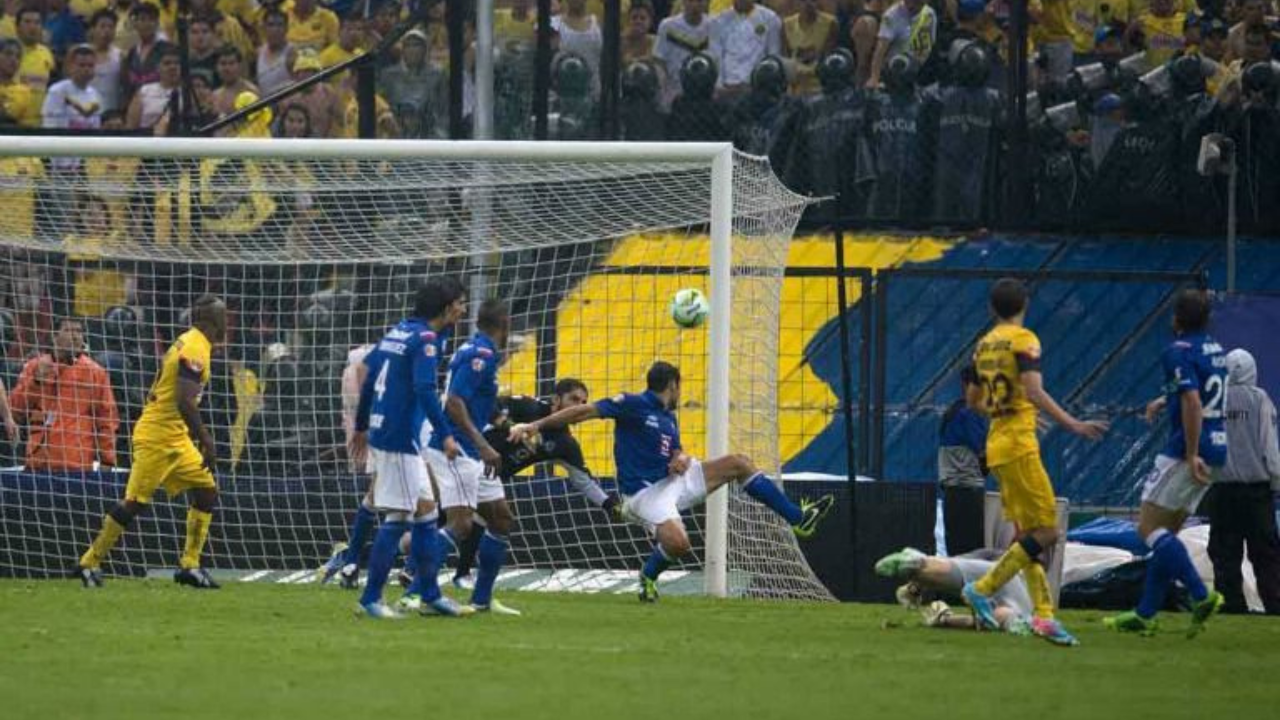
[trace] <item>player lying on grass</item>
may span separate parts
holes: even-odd
[[[1226,360],[1222,347],[1207,333],[1211,303],[1203,290],[1185,289],[1175,297],[1173,324],[1175,339],[1164,351],[1161,358],[1165,396],[1148,407],[1152,417],[1165,407],[1170,417],[1171,435],[1144,484],[1137,531],[1151,551],[1142,595],[1136,610],[1103,619],[1106,626],[1119,631],[1150,635],[1157,630],[1155,615],[1163,606],[1168,585],[1175,580],[1181,582],[1192,598],[1191,626],[1187,636],[1194,637],[1221,607],[1224,596],[1206,588],[1177,533],[1207,491],[1215,473],[1225,464],[1228,450],[1224,415],[1227,383]]]
[[[170,497],[190,491],[184,548],[174,582],[202,589],[218,589],[218,585],[199,561],[210,527],[218,490],[213,473],[216,463],[216,447],[210,430],[203,424],[198,407],[204,386],[209,380],[212,349],[225,341],[228,310],[221,299],[207,294],[197,299],[191,311],[193,327],[178,337],[166,352],[132,436],[133,461],[123,501],[113,508],[103,520],[103,527],[79,561],[78,573],[85,588],[102,586],[101,564],[137,515],[145,510],[157,490],[163,487]]]
[[[637,394],[622,394],[595,403],[566,408],[534,422],[513,425],[508,436],[512,442],[522,442],[535,435],[596,418],[615,420],[614,455],[625,516],[644,525],[658,541],[640,573],[640,600],[653,603],[657,598],[657,579],[662,572],[691,552],[691,545],[679,512],[700,505],[708,495],[727,483],[739,482],[743,491],[784,518],[798,537],[809,538],[835,502],[830,494],[813,502],[803,501],[799,506],[789,500],[777,485],[754,466],[749,458],[735,454],[701,462],[683,451],[674,410],[680,405],[680,372],[674,365],[659,360],[647,371],[647,391]]]
[[[581,447],[568,428],[555,429],[530,437],[527,442],[511,442],[508,438],[511,425],[529,423],[546,417],[565,408],[585,405],[589,398],[588,387],[576,378],[563,378],[556,382],[550,401],[523,396],[499,397],[497,411],[483,436],[502,457],[499,474],[504,484],[513,482],[517,474],[530,467],[544,463],[553,463],[565,471],[569,483],[593,505],[602,509],[609,520],[620,522],[622,518],[620,501],[601,487],[586,465]],[[461,546],[453,583],[460,588],[466,587],[482,533],[473,533]]]
[[[900,603],[910,609],[921,610],[925,626],[942,628],[981,629],[973,616],[968,614],[955,614],[944,600],[935,600],[922,608],[924,596],[930,593],[945,593],[958,596],[966,583],[977,581],[996,564],[992,561],[968,555],[952,558],[929,556],[914,548],[906,548],[882,558],[875,564],[875,570],[880,576],[909,581],[898,589],[896,595]],[[991,596],[993,610],[999,629],[1018,635],[1026,635],[1031,632],[1029,622],[1033,614],[1033,605],[1025,584],[1020,577],[1016,577]]]
[[[465,312],[465,292],[454,278],[441,278],[427,282],[417,290],[412,315],[396,324],[364,359],[369,371],[363,383],[349,453],[354,463],[362,464],[368,454],[375,476],[373,505],[386,516],[378,529],[370,556],[368,577],[360,602],[360,612],[376,619],[395,619],[401,616],[382,601],[382,592],[404,532],[411,532],[411,556],[417,561],[421,583],[421,608],[424,613],[451,616],[470,615],[470,609],[459,606],[441,593],[436,581],[435,549],[437,512],[434,493],[421,452],[424,424],[430,422],[432,436],[442,437],[442,451],[446,457],[457,456],[458,449],[452,429],[444,415],[437,392],[438,333],[454,324]]]

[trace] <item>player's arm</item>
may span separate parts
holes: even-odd
[[[429,356],[426,351],[426,347],[435,347],[428,344],[423,350],[414,353],[413,370],[413,377],[415,398],[432,427],[432,433],[441,436],[443,452],[450,459],[456,458],[460,450],[454,436],[454,429],[448,420],[440,402],[439,396],[436,390],[437,370],[437,361],[433,350]]]
[[[178,367],[176,407],[191,436],[197,441],[206,468],[213,470],[216,463],[216,446],[210,430],[203,424],[198,407],[198,400],[203,388],[199,371],[192,369],[179,358]]]
[[[446,398],[445,410],[452,422],[471,440],[490,474],[498,472],[501,467],[501,456],[488,441],[471,418],[464,399],[451,390]]]
[[[367,434],[369,427],[371,410],[375,393],[376,378],[374,373],[370,371],[370,365],[377,357],[375,350],[370,352],[360,366],[365,372],[360,387],[353,427],[354,431],[348,445],[348,456],[359,467],[363,467],[367,458],[368,446]]]
[[[1109,427],[1108,423],[1101,421],[1080,421],[1060,406],[1044,388],[1042,375],[1039,370],[1023,370],[1020,375],[1026,396],[1030,402],[1047,415],[1055,422],[1074,434],[1080,435],[1092,440],[1099,440]]]
[[[11,411],[6,390],[2,380],[0,383],[0,419],[3,423],[5,432],[9,440],[16,440],[18,435],[18,427]]]
[[[621,521],[621,508],[617,498],[606,492],[588,469],[580,446],[575,438],[567,436],[559,439],[556,445],[559,456],[555,462],[566,471],[570,485],[590,502],[605,511],[611,520]]]
[[[1198,388],[1183,388],[1179,394],[1179,402],[1185,441],[1185,458],[1192,471],[1193,479],[1198,483],[1207,484],[1210,478],[1207,466],[1199,455],[1199,450],[1203,419],[1203,407]]]
[[[596,404],[584,404],[563,409],[533,422],[513,425],[509,433],[509,439],[513,442],[522,442],[531,436],[547,430],[563,429],[588,420],[604,417],[601,413]]]

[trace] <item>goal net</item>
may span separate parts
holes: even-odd
[[[776,387],[781,286],[790,237],[807,200],[785,190],[764,160],[731,153],[726,146],[13,138],[0,149],[0,333],[4,380],[19,428],[0,473],[0,576],[53,577],[67,572],[122,492],[130,463],[130,437],[162,352],[190,323],[186,308],[205,291],[225,297],[232,315],[228,343],[216,351],[201,410],[218,441],[220,500],[204,562],[221,574],[302,583],[344,535],[369,479],[352,471],[345,454],[343,374],[351,349],[374,341],[408,311],[415,286],[432,275],[453,274],[470,287],[473,306],[487,296],[508,300],[514,333],[500,374],[501,392],[548,397],[557,378],[580,378],[594,399],[643,389],[645,370],[658,358],[678,364],[684,378],[679,416],[684,443],[695,456],[741,451],[776,477],[779,468]],[[550,467],[538,467],[507,486],[518,525],[502,586],[623,592],[652,544],[641,528],[612,523]],[[830,597],[810,571],[786,524],[735,489],[687,516],[698,554],[663,580],[690,590],[768,597]],[[174,567],[184,533],[184,500],[158,493],[152,511],[135,522],[106,569],[118,576]],[[575,427],[590,468],[608,490],[615,491],[610,423]],[[701,288],[713,299],[713,314],[703,328],[679,329],[667,315],[669,297],[685,287]],[[456,330],[460,340],[472,331],[465,321]],[[705,556],[715,578],[703,578]]]

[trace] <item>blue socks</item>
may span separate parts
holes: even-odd
[[[1143,619],[1151,619],[1163,608],[1168,584],[1174,580],[1180,581],[1188,590],[1193,600],[1202,601],[1207,595],[1207,591],[1185,547],[1174,533],[1162,530],[1152,533],[1154,540],[1148,538],[1152,552],[1149,559],[1143,592],[1136,611]]]
[[[438,529],[435,537],[431,539],[429,550],[430,554],[429,563],[432,570],[430,585],[435,588],[435,595],[429,599],[434,599],[439,595],[437,575],[440,568],[444,567],[451,552],[457,549],[457,543],[451,530],[447,527]],[[422,596],[425,601],[428,597],[424,593],[426,580],[419,571],[406,592],[408,594],[417,594]],[[421,570],[421,562],[417,567]]]
[[[382,592],[390,572],[395,557],[397,553],[400,539],[404,533],[409,530],[409,523],[400,521],[396,522],[385,522],[379,527],[370,556],[367,578],[367,583],[360,600],[362,606],[381,601]]]
[[[757,473],[743,485],[743,490],[754,499],[770,508],[793,526],[799,524],[803,518],[803,514],[799,506],[789,500],[778,486],[762,473]]]
[[[410,538],[410,553],[416,572],[410,591],[419,594],[424,602],[433,602],[441,596],[437,576],[439,566],[436,562],[435,546],[438,542],[435,516],[428,519],[417,519],[412,523]]]
[[[495,534],[486,530],[480,541],[477,554],[478,566],[478,572],[475,587],[472,595],[472,605],[483,607],[490,605],[494,585],[500,570],[506,559],[509,542],[505,536]]]
[[[642,568],[642,574],[649,579],[656,581],[659,575],[674,564],[675,560],[668,557],[660,545],[655,544],[654,549]]]
[[[358,564],[368,535],[375,523],[377,518],[375,510],[367,505],[363,500],[358,507],[349,532],[349,545],[344,557],[344,564]]]

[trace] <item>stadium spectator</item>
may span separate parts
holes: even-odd
[[[252,56],[255,50],[254,40],[245,27],[252,27],[252,19],[246,17],[256,15],[261,12],[256,0],[190,0],[190,12],[193,17],[203,17],[209,20],[217,38],[215,45],[220,46],[230,45],[240,51],[242,58]]]
[[[338,40],[340,23],[337,17],[332,11],[318,5],[316,0],[294,0],[293,8],[288,13],[289,18],[287,39],[300,51],[309,51],[319,53]]]
[[[359,108],[356,96],[356,77],[350,74],[342,84],[339,95],[343,100],[343,114],[342,121],[343,137],[350,139],[359,138]],[[376,138],[381,139],[392,139],[400,136],[400,125],[389,103],[381,94],[375,94]]]
[[[50,79],[57,66],[55,58],[51,50],[42,43],[43,36],[42,13],[37,5],[27,5],[17,12],[16,36],[22,47],[22,54],[19,75],[20,80],[31,88],[33,100],[37,108],[41,108]]]
[[[104,9],[94,13],[89,22],[88,36],[89,42],[95,53],[95,73],[92,85],[96,89],[101,100],[104,112],[121,109],[121,80],[123,52],[115,44],[118,17],[113,11]]]
[[[79,221],[77,231],[64,237],[68,266],[74,273],[73,314],[78,317],[100,317],[113,307],[125,305],[128,301],[133,280],[125,273],[114,267],[101,265],[100,261],[105,251],[118,248],[121,240],[120,234],[112,229],[109,206],[102,197],[88,196],[76,209],[75,214]]]
[[[216,104],[214,75],[207,68],[192,69],[190,75],[191,97],[195,105],[194,111],[187,116],[186,121],[189,128],[199,128],[215,121],[221,116]],[[163,114],[153,127],[154,134],[158,136],[166,136],[170,135],[171,113],[171,105],[167,105]],[[229,132],[225,129],[218,131],[217,136],[226,136]],[[179,95],[179,102],[186,102],[186,95]]]
[[[287,98],[279,109],[281,112],[290,105],[297,103],[306,106],[311,119],[315,138],[329,138],[342,136],[344,108],[336,91],[331,85],[321,82],[310,86],[304,90]],[[299,53],[293,69],[293,82],[300,82],[312,76],[321,70],[320,62],[314,53]]]
[[[648,0],[632,0],[628,12],[627,21],[620,37],[622,65],[625,67],[634,61],[651,61],[655,55],[656,37],[652,32],[654,10]]]
[[[600,61],[603,44],[603,36],[597,17],[586,10],[586,0],[564,0],[560,13],[552,19],[552,28],[557,36],[559,53],[577,55],[585,62],[591,77],[592,95],[598,94],[599,88],[599,75]]]
[[[1199,50],[1203,56],[1212,60],[1223,69],[1227,61],[1229,29],[1225,22],[1217,18],[1207,18],[1200,24],[1200,33],[1201,37]],[[1214,91],[1211,83],[1210,92]]]
[[[663,63],[666,79],[663,96],[664,105],[669,105],[681,91],[681,72],[685,62],[696,53],[706,52],[709,47],[710,20],[706,15],[706,0],[684,0],[682,13],[661,20],[658,27],[653,56]]]
[[[759,63],[768,56],[779,56],[782,52],[782,23],[775,12],[751,0],[734,0],[732,5],[711,20],[709,39],[709,51],[719,70],[718,81],[722,94],[732,97],[747,92],[750,88],[752,74]]]
[[[117,409],[107,372],[86,353],[83,325],[77,318],[64,317],[59,322],[51,353],[43,353],[29,360],[24,367],[10,399],[14,415],[27,426],[28,443],[25,461],[27,469],[50,471],[92,469],[95,461],[107,466],[115,465],[115,438],[118,425]]]
[[[55,58],[62,58],[72,46],[85,42],[86,37],[85,18],[75,14],[69,6],[67,0],[45,0],[44,36]]]
[[[298,57],[298,51],[288,40],[289,19],[287,15],[277,9],[268,9],[263,13],[262,26],[263,43],[258,49],[256,59],[256,82],[264,97],[273,94],[292,82],[292,72]]]
[[[533,13],[531,0],[511,0],[510,7],[497,7],[494,12],[494,40],[502,51],[508,53],[526,52],[536,44],[536,27],[537,19]]]
[[[383,69],[380,76],[379,87],[408,138],[447,138],[448,98],[448,79],[443,70],[430,61],[428,55],[428,38],[421,30],[415,29],[407,32],[402,42],[401,60],[396,64]]]
[[[1208,550],[1214,568],[1214,587],[1225,596],[1224,612],[1247,612],[1242,586],[1241,565],[1246,544],[1257,582],[1257,589],[1267,614],[1280,614],[1280,536],[1277,531],[1272,490],[1280,490],[1280,447],[1277,443],[1276,409],[1266,391],[1257,386],[1257,368],[1253,355],[1242,349],[1234,349],[1226,357],[1229,376],[1226,394],[1226,428],[1229,450],[1225,466],[1215,480],[1208,505],[1211,525]]]
[[[244,77],[244,62],[240,51],[232,45],[224,45],[217,53],[217,81],[213,99],[213,106],[218,114],[225,115],[232,111],[235,99],[241,92],[259,93],[259,88]]]
[[[1150,0],[1149,10],[1141,13],[1128,29],[1130,44],[1144,48],[1149,66],[1154,68],[1164,64],[1185,47],[1184,32],[1187,14],[1175,7],[1175,0]]]
[[[126,116],[126,126],[130,129],[152,129],[167,110],[173,93],[178,90],[181,82],[179,51],[173,46],[166,44],[159,53],[157,68],[157,80],[141,86],[131,100]]]
[[[121,106],[128,107],[141,87],[159,81],[161,60],[166,50],[172,46],[158,36],[159,20],[159,11],[157,7],[148,3],[139,2],[132,7],[129,16],[137,39],[128,50],[124,59],[120,100]]]
[[[15,39],[0,40],[0,126],[39,127],[41,120],[41,106],[36,104],[35,95],[29,86],[20,80],[19,73],[23,46]]]
[[[870,62],[870,69],[867,84],[871,88],[879,87],[881,72],[887,60],[898,55],[909,55],[919,65],[923,65],[930,54],[937,39],[938,19],[935,11],[922,0],[900,0],[887,10],[880,23],[875,50]]]
[[[341,19],[337,41],[325,48],[319,53],[318,58],[321,64],[325,68],[344,62],[366,51],[365,40],[365,22],[362,16],[351,15]],[[330,78],[330,83],[337,88],[349,73],[344,72]]]
[[[216,72],[219,44],[210,19],[206,17],[200,16],[191,19],[189,23],[188,36],[189,49],[188,54],[188,65],[190,70],[207,70],[211,75]]]
[[[854,53],[856,62],[856,75],[859,86],[865,85],[870,77],[870,70],[875,48],[878,42],[880,23],[884,8],[883,0],[847,0],[836,7],[844,12],[838,13],[837,20],[842,22],[840,42],[849,45]]]
[[[42,109],[43,127],[62,129],[96,129],[100,128],[103,105],[101,96],[92,84],[95,76],[96,54],[92,47],[83,44],[69,50],[67,64],[68,78],[52,84],[47,94]],[[67,158],[58,158],[53,161],[58,165],[58,161]]]
[[[313,137],[310,116],[306,106],[299,104],[293,104],[286,108],[276,128],[275,136],[280,138],[293,139],[301,139]]]
[[[1253,27],[1265,29],[1270,32],[1267,16],[1268,5],[1267,0],[1244,0],[1240,5],[1241,19],[1229,29],[1227,41],[1227,54],[1228,62],[1245,56],[1245,38],[1246,30]]]
[[[817,0],[800,0],[798,11],[786,18],[783,24],[783,41],[784,55],[794,63],[792,92],[803,95],[811,95],[819,90],[816,71],[818,61],[836,46],[838,28],[835,17],[819,9]]]
[[[133,195],[137,173],[142,160],[136,157],[103,157],[86,159],[84,164],[86,177],[106,204],[108,209],[110,232],[119,236],[135,229],[133,222],[134,218],[130,210],[130,199]],[[117,132],[125,129],[125,113],[120,110],[103,111],[101,122],[102,130]]]
[[[976,368],[970,365],[961,370],[962,396],[949,407],[942,417],[937,459],[939,480],[942,492],[946,550],[949,556],[957,556],[983,547],[985,487],[987,473],[986,458],[987,421],[980,411],[983,393]]]

